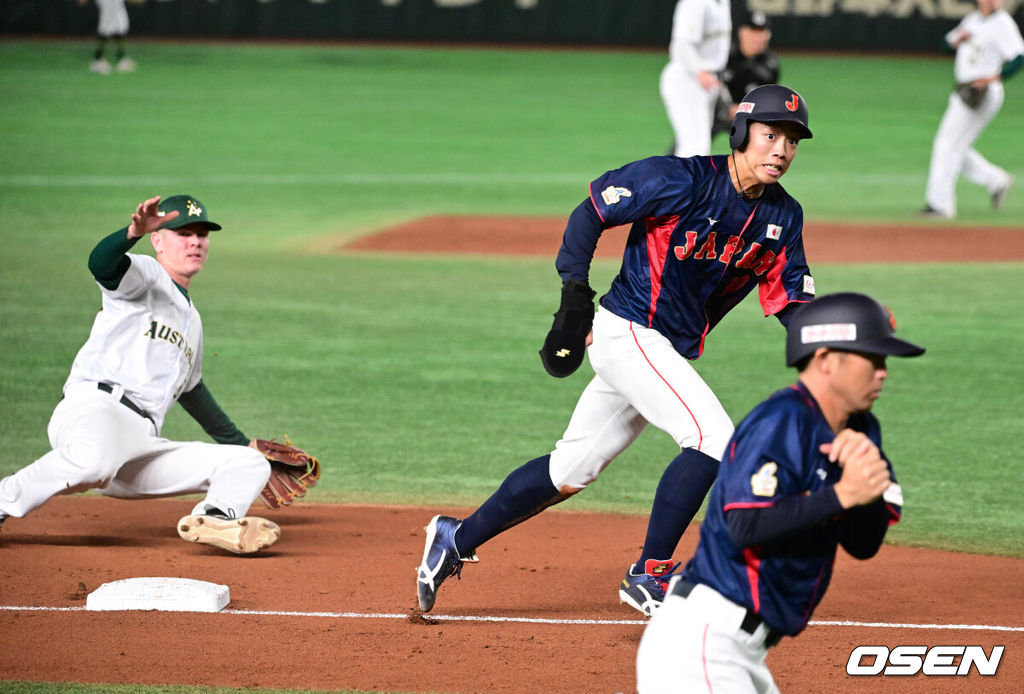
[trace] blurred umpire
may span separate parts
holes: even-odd
[[[723,87],[720,92],[712,130],[712,137],[721,132],[727,132],[731,125],[737,105],[749,91],[765,84],[778,83],[780,75],[779,62],[774,52],[769,49],[771,35],[770,20],[763,11],[751,11],[744,9],[736,25],[736,39],[732,47],[722,78]]]

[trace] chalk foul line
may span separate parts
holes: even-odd
[[[227,608],[219,613],[248,616],[271,616],[338,619],[380,619],[403,620],[416,616],[428,621],[516,623],[562,625],[627,626],[645,626],[648,620],[578,619],[563,619],[470,615],[450,615],[440,614],[414,615],[410,613],[311,612],[263,610],[238,610]],[[987,625],[981,624],[925,624],[851,621],[841,620],[811,620],[809,626],[833,626],[871,628],[954,630],[968,630],[1010,632],[1024,632],[1024,626]],[[29,611],[82,612],[89,611],[84,607],[10,606],[0,605],[0,611]]]

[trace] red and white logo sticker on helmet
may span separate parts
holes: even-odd
[[[799,97],[796,93],[791,93],[791,99],[785,102],[785,106],[789,111],[794,112],[799,108]]]
[[[834,342],[857,341],[857,325],[853,323],[834,323],[830,324],[807,325],[801,328],[800,336],[802,344],[806,344],[822,342]]]
[[[736,113],[749,113],[753,112],[755,104],[754,102],[742,102],[737,106]]]

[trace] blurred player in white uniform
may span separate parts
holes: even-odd
[[[161,202],[159,195],[138,205],[130,224],[99,241],[87,262],[102,294],[102,308],[95,318],[89,338],[78,353],[47,429],[52,450],[26,467],[0,481],[0,524],[9,517],[22,517],[56,495],[95,489],[105,496],[134,500],[205,492],[205,497],[178,524],[178,534],[184,539],[247,555],[270,546],[280,535],[279,526],[265,519],[245,516],[252,502],[259,496],[270,476],[270,464],[220,408],[202,380],[203,333],[201,320],[188,292],[190,281],[206,264],[210,231],[222,228],[208,218],[205,207],[194,197],[179,194]],[[217,443],[170,441],[160,435],[164,417],[178,401]],[[149,235],[156,257],[128,252],[141,237]]]
[[[95,0],[99,10],[99,17],[97,31],[97,42],[90,68],[93,72],[106,75],[114,69],[120,72],[131,72],[135,70],[136,66],[133,60],[126,55],[125,38],[129,29],[129,19],[124,0]],[[107,45],[111,40],[114,44],[114,63],[113,68],[105,56]],[[86,0],[78,0],[79,5],[85,4]]]
[[[983,89],[984,94],[975,106],[968,105],[957,90],[950,94],[947,107],[934,139],[926,191],[926,206],[920,214],[927,217],[954,218],[957,212],[955,185],[960,174],[971,182],[985,187],[991,196],[993,207],[1000,208],[1013,181],[1008,172],[985,159],[972,145],[999,111],[1004,101],[1003,79],[1017,72],[1024,64],[1024,40],[1014,20],[1003,8],[1003,0],[977,0],[978,9],[969,14],[945,36],[946,43],[956,51],[954,71],[957,84]]]
[[[669,49],[670,59],[660,75],[660,92],[674,132],[673,154],[679,157],[710,155],[712,126],[719,90],[723,87],[718,75],[724,70],[729,56],[731,37],[731,13],[729,0],[679,0],[675,8]]]

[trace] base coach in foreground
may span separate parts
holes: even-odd
[[[829,586],[838,545],[860,560],[877,554],[889,526],[900,519],[903,496],[890,463],[882,450],[879,420],[869,412],[887,377],[886,356],[918,356],[925,349],[896,337],[892,313],[869,296],[839,292],[816,299],[797,310],[787,329],[786,363],[799,369],[799,381],[762,402],[740,423],[728,445],[709,501],[696,552],[679,577],[672,580],[662,605],[645,629],[637,655],[637,688],[639,692],[779,692],[765,663],[768,650],[784,636],[794,636],[804,629]]]

